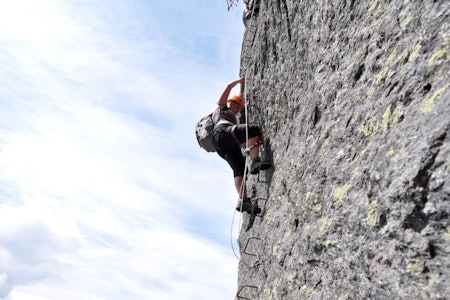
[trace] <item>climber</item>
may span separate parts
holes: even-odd
[[[252,124],[238,124],[237,117],[243,109],[245,105],[241,95],[236,95],[229,97],[231,91],[237,84],[241,85],[242,92],[246,80],[243,77],[228,84],[219,99],[218,106],[213,113],[214,128],[213,135],[213,142],[218,154],[227,161],[233,171],[235,186],[239,195],[240,200],[236,209],[239,211],[245,211],[250,214],[255,215],[260,213],[261,211],[257,204],[253,205],[246,192],[245,183],[243,185],[243,177],[245,169],[245,158],[241,151],[241,144],[246,142],[246,132],[248,127],[248,143],[250,146],[250,156],[252,160],[250,170],[250,174],[258,174],[259,171],[268,169],[272,164],[267,161],[262,161],[259,156],[259,146],[262,142],[262,134],[259,126]]]

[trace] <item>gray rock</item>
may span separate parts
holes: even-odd
[[[450,1],[324,1],[279,0],[262,1],[258,17],[246,24],[253,40],[243,42],[241,75],[247,77],[247,97],[250,120],[261,124],[266,138],[265,152],[273,161],[274,167],[248,179],[248,189],[269,200],[258,202],[265,210],[265,216],[256,220],[249,232],[240,232],[239,245],[245,245],[249,238],[255,237],[246,249],[258,257],[241,253],[238,287],[251,286],[241,290],[240,296],[256,299],[446,299],[450,293],[450,156]]]

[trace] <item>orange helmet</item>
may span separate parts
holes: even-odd
[[[234,95],[230,97],[226,102],[228,107],[230,107],[231,102],[233,102],[233,101],[240,105],[242,107],[246,106],[245,105],[245,104],[242,98],[238,95]]]

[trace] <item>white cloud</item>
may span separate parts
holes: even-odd
[[[162,1],[149,4],[145,1],[127,2],[97,0],[91,3],[80,1],[18,0],[13,2],[0,0],[0,79],[2,83],[0,90],[0,299],[16,300],[45,299],[230,299],[236,290],[237,263],[229,247],[231,219],[236,198],[231,172],[224,161],[199,149],[193,134],[195,121],[213,106],[225,85],[238,73],[238,60],[242,30],[240,15],[228,18],[225,6],[204,1],[198,4]]]
[[[23,208],[2,210],[2,219],[0,239],[0,256],[1,268],[4,272],[1,277],[2,287],[17,286],[17,293],[13,292],[9,299],[28,299],[27,297],[21,298],[24,293],[41,295],[47,299],[55,299],[55,290],[59,290],[57,299],[80,299],[80,294],[89,299],[174,299],[189,299],[193,295],[203,295],[204,299],[214,298],[229,291],[229,284],[222,278],[232,278],[234,269],[226,267],[233,264],[233,260],[219,247],[209,245],[182,232],[155,230],[146,230],[142,228],[135,228],[136,232],[131,232],[127,239],[121,239],[126,245],[110,245],[107,237],[100,243],[96,244],[82,236],[75,225],[56,217],[41,219]]]

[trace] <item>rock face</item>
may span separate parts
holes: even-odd
[[[259,205],[265,209],[264,218],[257,218],[250,231],[245,232],[246,216],[239,238],[241,257],[239,268],[238,297],[253,299],[450,299],[450,287],[450,1],[380,1],[274,0],[261,2],[259,15],[247,23],[247,38],[244,42],[241,74],[247,76],[248,119],[262,125],[267,143],[264,152],[273,159],[274,168],[248,177],[248,190],[268,201],[260,200]]]

